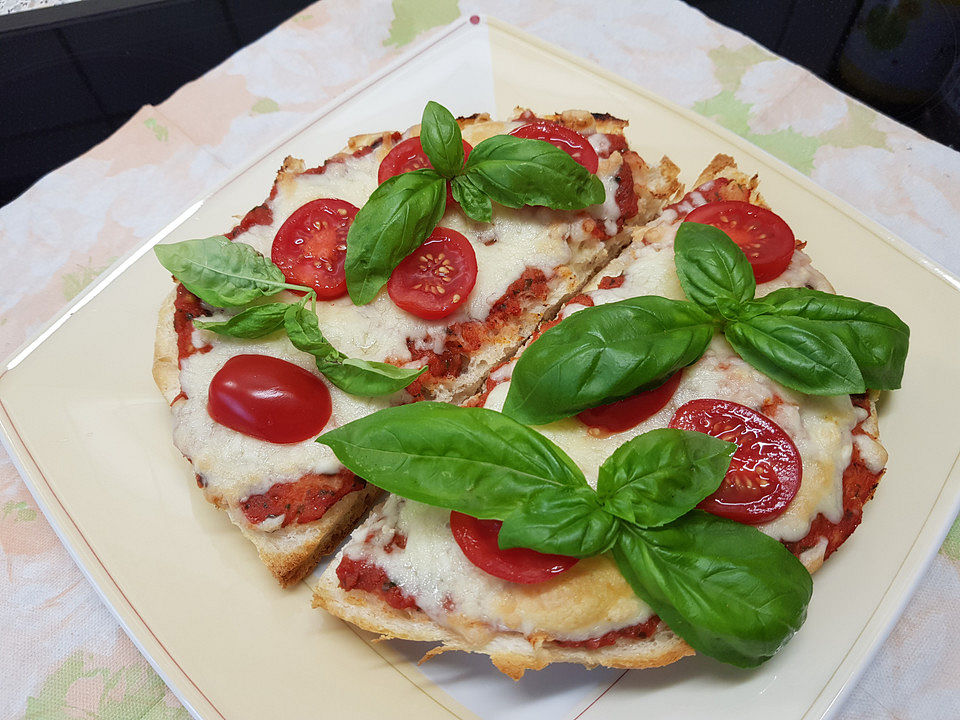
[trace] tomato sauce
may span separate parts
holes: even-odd
[[[610,276],[601,277],[598,287],[603,290],[620,288],[625,283],[625,277],[622,273],[616,277]]]
[[[238,225],[237,225],[224,236],[230,240],[234,240],[239,235],[247,231],[253,226],[262,225],[267,226],[273,224],[273,214],[271,208],[265,203],[253,208],[246,214]]]
[[[341,561],[336,570],[340,587],[348,591],[356,589],[365,591],[379,597],[390,606],[400,610],[407,609],[419,609],[414,599],[405,593],[394,583],[390,581],[383,569],[364,560],[355,560],[345,556]]]
[[[612,645],[622,638],[629,639],[641,639],[650,637],[656,632],[661,621],[657,615],[653,615],[650,619],[643,623],[608,632],[601,636],[579,641],[552,640],[553,644],[567,648],[581,648],[593,650]]]
[[[192,337],[194,328],[193,323],[194,318],[209,316],[211,313],[203,307],[201,301],[181,284],[177,283],[176,296],[174,303],[174,327],[177,337],[178,359],[178,367],[182,366],[182,361],[193,354],[209,352],[213,347],[209,345],[198,347],[194,346]]]
[[[255,525],[283,514],[282,528],[296,522],[300,524],[319,520],[329,508],[349,493],[363,489],[366,483],[344,467],[338,474],[308,474],[293,482],[277,483],[264,493],[251,496],[241,502],[240,507],[248,521]]]
[[[682,219],[697,206],[691,197],[695,193],[700,194],[707,203],[725,200],[749,200],[749,190],[744,197],[743,193],[734,193],[733,196],[725,191],[730,182],[728,178],[718,178],[714,180],[704,184],[687,194],[679,201],[665,207],[663,212],[673,211],[678,215],[678,221]]]
[[[793,554],[797,555],[817,545],[821,538],[827,538],[827,546],[824,555],[824,559],[830,556],[852,533],[861,522],[864,503],[871,499],[883,473],[872,473],[863,462],[856,445],[854,445],[851,460],[843,475],[843,517],[836,523],[830,521],[820,513],[814,518],[809,533],[799,541],[784,543]],[[852,395],[851,399],[856,406],[869,411],[869,399],[864,395]],[[861,422],[853,429],[853,434],[865,434]]]
[[[594,307],[594,302],[590,296],[582,293],[571,298],[566,304],[567,306],[572,305],[581,305],[585,307]]]
[[[422,396],[424,387],[430,387],[441,379],[458,377],[465,369],[471,353],[482,347],[484,343],[512,320],[522,315],[527,307],[546,298],[549,290],[545,273],[541,270],[528,267],[522,274],[493,305],[485,321],[471,321],[455,323],[448,328],[443,351],[438,354],[431,350],[416,347],[413,339],[407,339],[407,345],[413,361],[426,360],[428,369],[425,373],[407,387],[408,394],[417,399]]]

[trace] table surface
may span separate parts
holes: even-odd
[[[426,38],[462,15],[487,12],[713,119],[781,159],[885,226],[952,272],[960,275],[960,245],[950,235],[960,224],[959,155],[849,98],[810,74],[676,0],[596,0],[588,6],[574,0],[489,1],[325,0],[310,7],[157,106],[146,106],[104,143],[46,177],[0,213],[0,357],[8,356],[117,259],[158,231],[183,209],[340,93],[390,62],[412,42]],[[189,716],[127,638],[47,524],[6,454],[0,449],[0,653],[0,717],[184,720]],[[960,577],[960,521],[953,528],[895,629],[836,716],[843,720],[923,720],[960,717]]]

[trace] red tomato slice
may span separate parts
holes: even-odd
[[[682,377],[682,370],[675,373],[658,387],[637,393],[625,399],[586,410],[578,414],[577,418],[587,426],[613,433],[622,432],[634,427],[655,414],[663,408],[674,394]]]
[[[778,277],[790,264],[796,245],[795,235],[785,221],[770,210],[742,201],[722,201],[709,203],[693,210],[686,217],[686,221],[711,225],[725,232],[745,253],[751,265],[757,283],[763,283]]]
[[[502,522],[497,520],[482,520],[457,512],[451,512],[450,523],[454,538],[468,560],[486,573],[508,581],[525,584],[544,582],[569,569],[578,562],[577,558],[559,555],[545,554],[523,548],[501,549],[498,544],[498,537]]]
[[[696,399],[679,407],[670,423],[670,427],[701,432],[737,444],[737,449],[722,483],[717,491],[702,501],[698,507],[711,513],[747,524],[758,524],[769,521],[783,513],[799,489],[802,475],[802,462],[797,448],[783,429],[767,417],[745,406],[733,402],[716,399]]]
[[[320,299],[333,299],[341,296],[347,292],[344,268],[347,235],[358,208],[348,202],[337,199],[319,199],[308,203],[297,210],[285,221],[277,233],[272,246],[271,259],[282,271],[288,282],[313,288]]]
[[[457,231],[438,226],[425,242],[398,265],[393,272],[387,284],[388,293],[395,304],[402,309],[424,319],[438,319],[453,313],[464,303],[475,285],[478,270],[475,252],[469,240]]]
[[[412,137],[399,143],[391,149],[381,162],[378,172],[378,184],[382,184],[388,179],[402,173],[423,168],[429,168],[433,167],[422,147],[420,137]],[[447,205],[448,209],[454,202],[450,183],[447,182]],[[462,141],[465,161],[473,148],[468,142]]]
[[[510,135],[522,138],[543,140],[555,146],[564,151],[591,173],[596,174],[599,164],[599,160],[596,152],[586,137],[577,132],[560,125],[546,121],[539,120],[513,130]]]
[[[278,444],[299,442],[317,436],[330,419],[332,407],[329,390],[320,378],[299,366],[271,356],[245,354],[231,357],[216,374],[210,384],[207,411],[213,421],[252,437]]]

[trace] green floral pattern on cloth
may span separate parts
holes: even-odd
[[[72,272],[65,273],[62,280],[64,300],[70,301],[98,277],[115,261],[117,257],[112,257],[103,262],[94,263],[91,257],[87,263],[79,266]]]
[[[15,501],[11,500],[4,505],[0,514],[0,519],[5,519],[9,516],[13,516],[14,522],[29,522],[37,519],[37,511],[33,508],[29,507],[26,501]]]
[[[390,25],[389,36],[383,41],[385,45],[403,46],[411,42],[424,32],[435,27],[448,24],[457,19],[460,14],[457,0],[392,0],[393,18]]]
[[[960,564],[960,519],[958,519],[949,532],[941,549],[941,552]]]
[[[163,681],[147,666],[139,664],[117,670],[99,666],[79,651],[70,656],[57,671],[51,674],[35,696],[28,697],[26,712],[22,720],[67,720],[71,718],[95,718],[99,720],[189,720],[189,715],[183,708],[168,705],[165,699],[167,691]]]
[[[708,53],[715,66],[715,77],[721,82],[722,90],[711,98],[697,102],[693,107],[695,111],[719,123],[807,175],[813,171],[816,151],[825,144],[843,147],[867,146],[881,148],[886,147],[886,135],[873,127],[877,112],[849,100],[845,100],[847,117],[843,122],[817,135],[804,134],[792,128],[777,129],[771,132],[758,132],[751,121],[756,112],[753,104],[742,99],[741,91],[744,78],[748,71],[760,68],[762,64],[784,62],[759,46],[750,45],[734,50],[724,47],[715,48]]]

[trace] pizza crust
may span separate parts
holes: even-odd
[[[317,564],[322,557],[333,551],[380,496],[381,490],[368,484],[364,489],[348,494],[328,509],[320,519],[309,523],[291,525],[272,532],[265,532],[250,524],[238,508],[228,507],[217,496],[207,495],[208,501],[227,512],[230,519],[256,548],[261,559],[283,588],[287,587],[303,579]],[[175,290],[165,298],[159,313],[154,352],[153,377],[164,398],[170,405],[184,401],[178,397],[181,392],[179,377],[177,336],[174,330],[174,302],[177,294]]]
[[[453,632],[439,625],[418,609],[396,609],[375,595],[362,591],[347,591],[339,586],[335,560],[321,575],[314,588],[313,607],[320,608],[367,631],[379,634],[382,639],[399,639],[440,643],[424,654],[421,663],[440,653],[454,650],[488,655],[496,667],[514,680],[519,680],[526,670],[540,670],[552,663],[574,663],[590,668],[598,666],[629,669],[653,668],[670,664],[696,652],[663,623],[652,636],[642,639],[623,638],[611,645],[595,649],[562,647],[540,638],[528,638],[519,633],[481,629],[468,637]],[[825,538],[822,543],[801,556],[800,560],[811,574],[821,567],[826,543]]]

